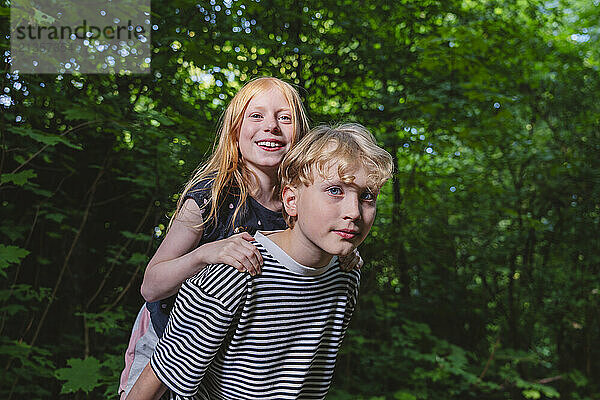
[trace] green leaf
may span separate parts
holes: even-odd
[[[536,390],[528,389],[530,390],[523,390],[522,393],[525,398],[530,399],[539,399],[541,396],[540,392]]]
[[[4,225],[0,226],[0,233],[1,233],[7,236],[11,241],[15,241],[15,240],[24,238],[24,233],[28,231],[31,228],[26,226],[20,225],[15,226],[15,225],[10,226],[8,225]]]
[[[542,392],[545,397],[552,398],[559,398],[560,394],[554,387],[546,385],[540,385],[539,390]]]
[[[63,112],[66,119],[71,121],[74,120],[93,120],[97,119],[96,113],[92,111],[82,108],[77,107],[73,107]]]
[[[145,254],[136,252],[132,254],[130,258],[126,261],[128,264],[135,265],[144,264],[148,262],[148,258]]]
[[[61,223],[66,217],[66,215],[57,213],[51,213],[53,214],[49,214],[45,215],[45,218],[56,222],[59,223]]]
[[[125,238],[140,241],[147,242],[151,236],[146,233],[136,233],[138,234],[128,231],[120,231],[120,232]]]
[[[577,387],[583,387],[587,385],[588,383],[588,378],[581,372],[577,370],[572,370],[568,375],[568,379],[572,381]]]
[[[41,302],[49,298],[50,292],[50,288],[43,287],[39,288],[34,288],[28,284],[15,284],[8,289],[0,290],[0,301],[5,302],[12,297],[13,298],[18,299],[19,303],[23,304],[23,303],[32,301],[37,302]]]
[[[0,184],[3,184],[11,182],[19,186],[23,186],[29,179],[37,177],[37,174],[33,170],[29,169],[16,173],[6,173],[1,175],[0,180]]]
[[[41,143],[51,146],[61,143],[67,146],[72,148],[81,150],[83,148],[80,146],[72,143],[67,140],[61,136],[49,134],[39,130],[35,130],[30,127],[23,126],[21,127],[10,127],[8,130],[13,133],[23,136],[28,137]]]
[[[37,257],[36,258],[36,262],[41,265],[46,265],[51,264],[51,260],[50,259],[43,257],[39,256]]]
[[[80,359],[72,358],[67,361],[68,368],[62,368],[55,371],[56,379],[67,381],[62,385],[61,394],[72,393],[80,391],[87,393],[91,392],[95,388],[100,386],[100,363],[95,357],[89,357],[84,359]]]
[[[0,312],[9,316],[20,314],[27,312],[28,310],[27,308],[21,305],[15,304],[10,305],[9,303],[9,305],[1,307],[0,308]]]
[[[13,359],[12,368],[4,373],[9,375],[18,376],[26,380],[31,380],[31,376],[42,377],[51,377],[55,367],[50,358],[53,354],[49,351],[38,347],[33,347],[25,343],[14,340],[9,340],[4,337],[0,337],[0,355],[5,359]],[[27,396],[26,398],[32,398]]]
[[[53,193],[53,192],[44,189],[40,189],[38,184],[35,182],[29,182],[27,186],[24,186],[24,190],[25,189],[39,196],[44,197],[48,197],[46,198],[52,197]]]
[[[410,393],[405,391],[399,391],[395,393],[394,394],[394,399],[399,400],[417,400],[417,397]]]
[[[133,178],[129,177],[117,177],[117,180],[126,182],[130,182],[137,186],[149,188],[153,187],[154,183],[149,181],[149,180],[144,177]]]
[[[29,251],[16,246],[6,246],[0,243],[0,275],[6,277],[5,269],[11,264],[19,264],[23,258],[29,254]]]
[[[84,313],[78,312],[74,314],[77,316],[82,316],[86,319],[87,326],[99,333],[104,334],[114,329],[117,329],[121,327],[126,318],[125,314],[121,307],[117,309],[109,312],[93,313]]]
[[[170,126],[174,125],[174,122],[170,120],[167,116],[159,112],[151,110],[151,111],[147,112],[151,118],[155,119],[157,121],[161,124],[166,126]]]

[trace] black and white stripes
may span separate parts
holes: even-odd
[[[314,269],[298,265],[262,234],[257,233],[255,243],[261,252],[264,260],[261,274],[254,277],[224,265],[209,266],[196,276],[186,281],[181,288],[164,335],[158,345],[151,362],[154,373],[174,392],[174,398],[222,399],[321,399],[325,397],[332,380],[336,357],[356,303],[360,275],[358,271],[342,272],[335,259],[326,267]]]

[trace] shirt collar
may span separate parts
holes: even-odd
[[[328,264],[322,267],[316,268],[304,266],[296,261],[270,239],[265,234],[260,231],[257,231],[254,236],[255,240],[259,243],[283,266],[289,270],[300,275],[309,276],[313,276],[320,275],[330,269],[333,265],[337,263],[338,257],[334,256]],[[271,231],[267,233],[279,232],[281,231]]]

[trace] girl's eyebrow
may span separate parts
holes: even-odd
[[[266,110],[266,107],[258,105],[250,107],[247,108],[248,111],[254,110],[252,111],[262,111]],[[284,107],[277,110],[276,111],[277,113],[284,112],[291,112],[291,108],[289,107]]]

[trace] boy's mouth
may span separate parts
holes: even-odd
[[[334,230],[334,233],[338,234],[340,236],[344,239],[352,239],[359,235],[360,232],[355,230]]]
[[[267,151],[275,151],[280,149],[284,147],[284,145],[282,142],[274,140],[262,140],[255,143],[261,148]]]

